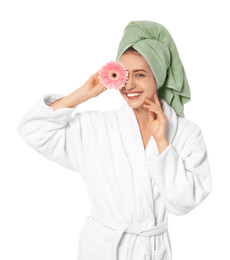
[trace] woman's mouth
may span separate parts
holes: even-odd
[[[141,96],[142,92],[141,93],[139,92],[134,93],[136,92],[132,93],[125,93],[126,97],[127,95],[128,100],[135,100],[139,98]]]

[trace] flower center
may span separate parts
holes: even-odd
[[[119,77],[119,73],[116,71],[113,70],[109,72],[109,78],[113,80],[117,80]]]

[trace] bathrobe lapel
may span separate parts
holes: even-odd
[[[118,120],[122,138],[125,148],[128,157],[132,165],[133,169],[139,170],[143,180],[143,166],[145,163],[146,156],[149,157],[156,158],[159,154],[157,145],[152,135],[145,151],[144,147],[141,133],[137,118],[132,108],[126,103],[117,110]],[[173,108],[167,104],[166,100],[159,98],[162,107],[162,111],[166,114],[168,120],[167,125],[166,136],[169,143],[172,143],[174,137],[176,132],[177,126],[177,115]]]
[[[132,170],[133,176],[138,186],[136,189],[138,194],[137,195],[143,205],[150,210],[149,219],[147,225],[149,227],[156,223],[155,214],[154,190],[153,189],[154,181],[150,175],[147,169],[146,164],[148,159],[156,159],[159,155],[158,149],[155,141],[153,137],[151,137],[145,151],[144,147],[141,133],[137,118],[132,108],[125,102],[117,111],[118,123],[123,144]],[[168,105],[166,101],[160,98],[159,100],[162,107],[162,111],[166,114],[167,118],[167,125],[166,136],[169,143],[172,143],[174,137],[177,129],[177,115],[173,108]]]

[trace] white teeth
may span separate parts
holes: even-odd
[[[133,94],[127,94],[127,96],[131,97],[141,95],[141,93],[137,93],[139,94],[135,93]]]

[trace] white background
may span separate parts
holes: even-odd
[[[191,101],[185,105],[185,117],[201,126],[208,151],[213,183],[212,192],[205,201],[188,214],[181,216],[169,215],[169,229],[174,260],[230,259],[229,244],[229,197],[229,183],[230,179],[229,162],[229,114],[230,110],[228,104],[230,91],[229,76],[230,43],[229,34],[229,16],[228,1],[170,1],[145,1],[60,1],[56,0],[18,1],[2,0],[0,6],[0,49],[1,123],[0,206],[0,260],[76,260],[78,240],[81,229],[88,215],[91,205],[82,176],[48,160],[32,149],[21,139],[16,129],[21,118],[43,94],[50,92],[69,94],[84,84],[106,61],[115,60],[117,48],[125,27],[131,20],[151,20],[162,24],[169,30],[176,44],[186,72],[191,91]],[[125,102],[118,91],[109,90],[79,106],[77,111],[115,109]]]

